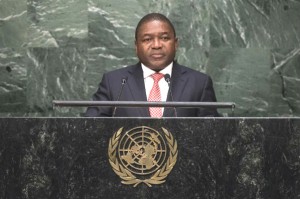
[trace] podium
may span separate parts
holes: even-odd
[[[161,119],[139,118],[0,118],[0,198],[29,199],[54,198],[58,199],[75,198],[199,198],[296,198],[300,196],[300,118],[165,118]],[[165,152],[166,161],[154,160],[161,148],[157,147],[152,153],[152,163],[141,163],[143,168],[150,169],[154,167],[161,171],[165,171],[170,167],[170,172],[162,177],[160,184],[154,184],[161,179],[135,184],[121,178],[122,174],[128,177],[128,171],[138,179],[150,179],[157,171],[151,172],[143,178],[128,167],[131,160],[122,161],[128,152],[115,152],[110,143],[122,143],[121,139],[116,139],[115,135],[131,132],[135,129],[142,129],[135,132],[146,132],[146,127],[163,134],[169,133],[173,139],[172,143],[168,139],[165,146],[170,146],[175,153]],[[135,151],[129,156],[137,163],[145,153],[145,148],[139,148],[140,152]],[[123,166],[119,173],[112,166],[111,162],[116,163]],[[135,136],[127,136],[128,143],[134,143]],[[132,145],[128,144],[124,141],[126,147],[133,151]],[[119,155],[123,157],[118,161],[112,158]],[[144,144],[136,141],[136,146]],[[160,141],[152,141],[158,145]],[[141,138],[145,135],[137,135]]]

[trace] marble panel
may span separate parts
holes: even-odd
[[[28,109],[26,96],[27,96],[27,62],[26,49],[22,48],[0,48],[0,116],[22,116]]]
[[[28,29],[29,34],[28,47],[82,47],[87,45],[88,28],[87,25],[87,2],[79,0],[56,0],[48,1],[32,0],[28,0],[28,18],[30,22],[29,31]]]
[[[272,1],[270,16],[271,20],[270,21],[271,34],[272,44],[272,48],[295,49],[295,48],[300,49],[300,26],[299,22],[300,18],[300,1],[286,0],[284,1]]]
[[[218,101],[232,101],[237,103],[236,116],[300,116],[299,77],[300,21],[300,4],[299,0],[272,1],[268,0],[193,0],[189,1],[171,0],[127,0],[126,2],[118,0],[84,0],[0,0],[0,68],[1,100],[0,111],[0,116],[67,116],[79,116],[82,110],[72,109],[60,109],[53,110],[51,102],[53,98],[70,100],[75,99],[89,100],[97,87],[103,73],[112,70],[136,63],[137,59],[135,54],[134,37],[135,27],[141,17],[150,12],[160,12],[168,16],[174,24],[179,40],[179,47],[176,57],[179,63],[200,71],[208,73],[214,80]],[[70,81],[73,86],[68,85],[58,71],[66,71],[71,74]],[[79,69],[75,71],[70,70],[75,64]],[[57,84],[65,81],[64,87]],[[221,110],[227,116],[228,110]],[[76,78],[79,86],[74,86]],[[56,82],[58,74],[60,81]],[[43,55],[36,55],[39,51]]]
[[[87,83],[85,74],[86,70],[86,59],[87,53],[86,49],[74,48],[69,47],[67,48],[29,48],[27,53],[29,58],[28,71],[28,90],[27,88],[28,103],[31,115],[40,116],[45,116],[49,115],[53,116],[58,115],[62,116],[67,115],[77,115],[83,112],[80,108],[71,109],[69,108],[60,108],[53,111],[52,100],[78,100],[85,99],[87,95]]]
[[[271,109],[278,105],[281,99],[281,90],[273,91],[272,95],[270,93],[274,85],[281,85],[280,79],[272,76],[273,72],[270,67],[271,63],[271,54],[269,50],[258,48],[217,48],[211,50],[208,71],[213,77],[217,97],[219,101],[231,101],[236,103],[235,114],[237,115],[258,116],[271,115],[276,116],[277,112]],[[285,114],[289,112],[287,105],[286,106]],[[272,98],[272,96],[277,96],[277,98]],[[285,112],[281,109],[281,113]]]
[[[280,83],[276,85],[273,83],[273,90],[277,89],[277,97],[276,101],[281,101],[284,106],[285,111],[286,115],[295,116],[300,116],[300,108],[299,110],[300,104],[300,64],[299,66],[300,60],[300,49],[273,49],[272,52],[272,76],[276,76]],[[277,111],[277,115],[282,115],[283,111],[281,106],[273,106],[272,109]],[[273,93],[272,97],[276,98],[275,92],[271,92]]]
[[[89,40],[89,47],[105,47],[109,48],[134,47],[134,37],[135,27],[139,19],[147,12],[144,11],[145,5],[147,1],[140,1],[134,0],[126,1],[126,3],[121,3],[118,1],[110,1],[88,0],[88,18]]]
[[[272,44],[269,22],[270,22],[270,12],[272,1],[264,0],[252,0],[248,1],[238,0],[215,0],[211,2],[211,9],[210,34],[210,43],[213,48],[225,47],[246,48],[270,48]]]
[[[1,0],[0,3],[0,48],[20,47],[25,45],[27,41],[27,30],[28,24],[26,19],[27,13],[27,4],[26,0]]]

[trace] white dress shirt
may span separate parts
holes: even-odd
[[[152,79],[151,75],[157,72],[153,70],[152,70],[144,65],[145,64],[141,64],[142,66],[143,73],[144,79],[145,87],[147,98],[148,100],[150,92],[153,86],[154,82],[153,77]],[[166,82],[164,78],[163,78],[159,81],[158,85],[159,84],[161,95],[161,101],[166,101],[167,99],[167,98],[169,87],[168,83]],[[158,72],[164,74],[169,74],[171,78],[172,72],[173,62],[166,67],[162,70]]]

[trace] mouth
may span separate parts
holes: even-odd
[[[149,56],[155,59],[159,59],[164,57],[164,54],[154,53],[156,54],[152,54]]]

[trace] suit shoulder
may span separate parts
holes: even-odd
[[[209,75],[204,73],[188,67],[187,66],[179,65],[182,69],[187,75],[192,76],[199,78],[203,78],[207,79],[205,78],[210,78],[210,76]]]

